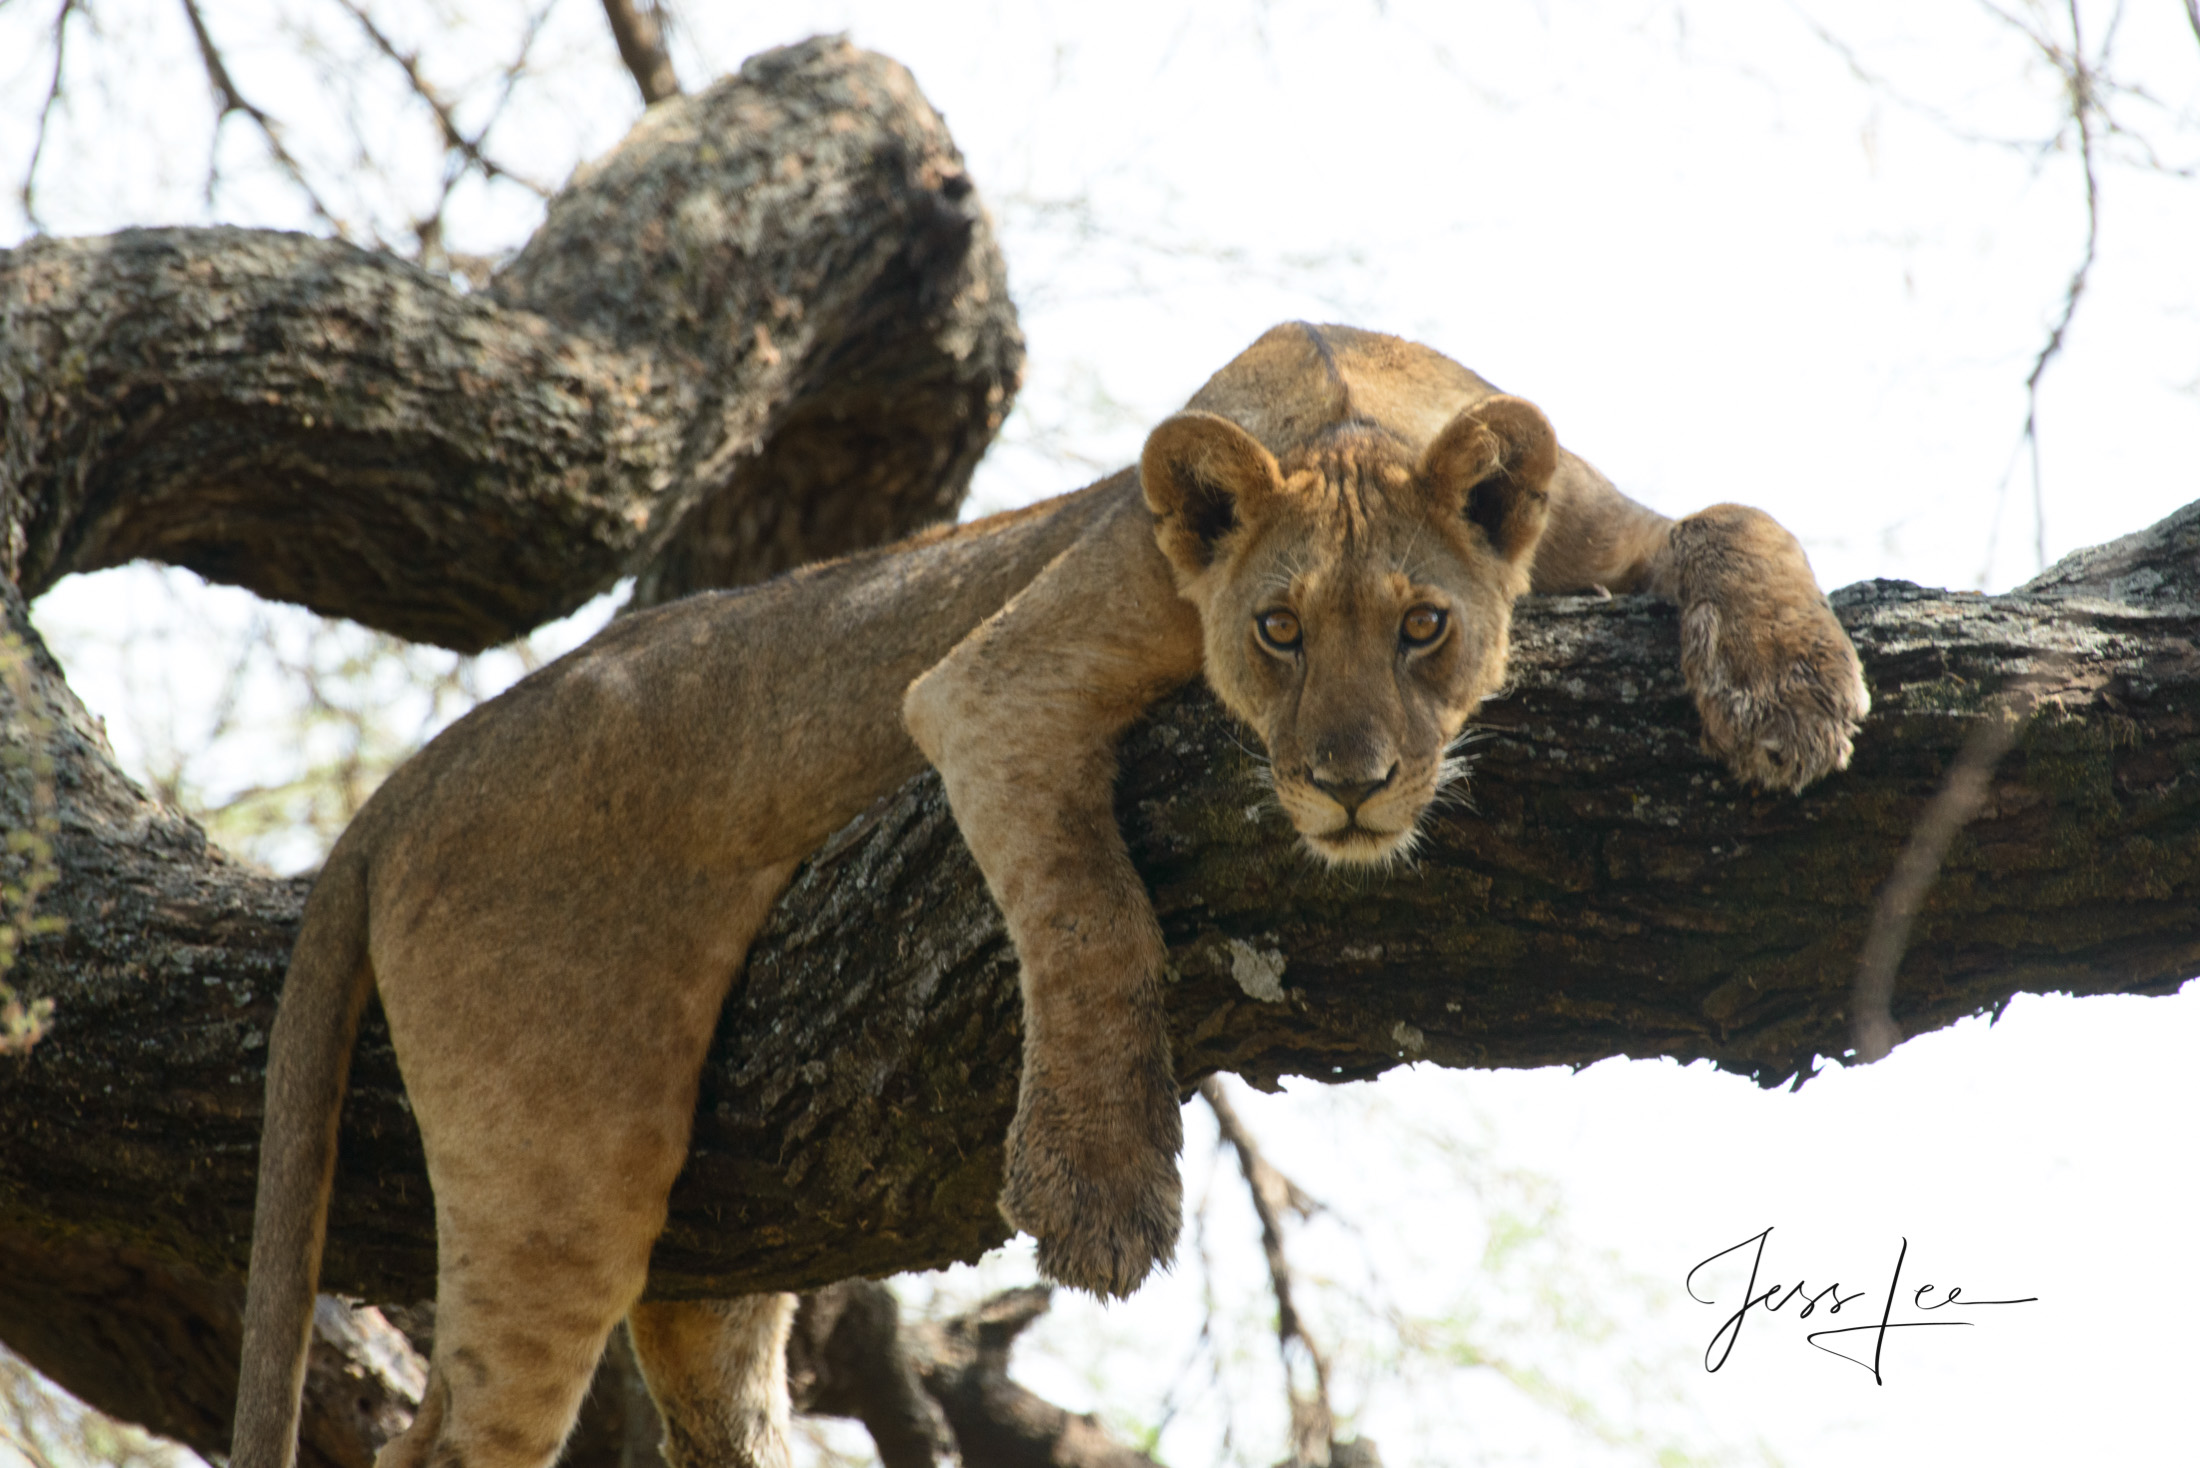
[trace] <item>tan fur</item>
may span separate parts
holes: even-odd
[[[665,1422],[663,1449],[669,1468],[711,1468],[728,1463],[767,1468],[786,1468],[790,1409],[784,1355],[796,1301],[792,1294],[775,1294],[720,1301],[636,1304],[628,1315],[630,1332],[644,1378]]]
[[[1857,663],[1791,538],[1758,513],[1726,506],[1675,524],[1629,501],[1557,443],[1541,414],[1428,349],[1366,332],[1292,324],[1268,333],[1151,436],[1139,467],[1056,501],[773,581],[633,615],[459,722],[390,779],[340,841],[310,902],[271,1045],[267,1118],[233,1462],[240,1468],[285,1468],[294,1453],[298,1394],[350,1041],[369,989],[379,991],[426,1148],[439,1235],[438,1327],[426,1403],[413,1428],[384,1449],[382,1468],[542,1468],[558,1451],[609,1329],[625,1315],[680,1466],[784,1462],[783,1297],[710,1305],[636,1305],[687,1139],[704,1050],[729,982],[793,866],[836,828],[931,761],[1022,959],[1025,1063],[1002,1204],[1058,1280],[1124,1294],[1171,1252],[1178,1226],[1178,1092],[1158,997],[1163,941],[1111,813],[1116,739],[1158,697],[1201,673],[1268,747],[1277,797],[1311,850],[1331,863],[1385,863],[1408,849],[1468,716],[1503,679],[1511,603],[1524,589],[1650,588],[1681,602],[1685,672],[1704,712],[1706,741],[1747,779],[1789,788],[1841,766],[1866,703]]]

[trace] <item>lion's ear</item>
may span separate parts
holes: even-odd
[[[1500,395],[1461,412],[1435,437],[1424,455],[1420,472],[1424,482],[1483,532],[1492,548],[1505,559],[1519,564],[1533,551],[1549,514],[1548,488],[1559,458],[1555,434],[1545,415],[1530,402]]]
[[[1281,475],[1274,457],[1253,437],[1230,420],[1207,412],[1188,411],[1167,419],[1150,433],[1141,456],[1140,473],[1146,503],[1157,519],[1156,540],[1178,570],[1194,576],[1211,565],[1222,540],[1254,516],[1281,490]]]

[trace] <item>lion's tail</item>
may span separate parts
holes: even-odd
[[[339,1119],[359,1020],[374,983],[367,950],[366,861],[340,843],[310,894],[269,1039],[264,1123],[231,1457],[232,1468],[291,1468],[295,1458],[303,1384],[335,1165]]]

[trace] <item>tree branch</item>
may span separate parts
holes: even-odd
[[[652,105],[679,94],[681,89],[663,41],[661,13],[654,0],[643,0],[638,7],[633,0],[603,0],[604,10],[622,60],[638,87],[646,106]]]
[[[961,1468],[963,1459],[945,1415],[919,1379],[923,1369],[911,1353],[912,1337],[902,1326],[899,1304],[890,1289],[876,1281],[858,1279],[837,1284],[803,1298],[790,1335],[787,1366],[791,1393],[796,1411],[860,1419],[871,1436],[883,1468]],[[984,1459],[976,1458],[970,1468],[992,1468]],[[939,1363],[926,1359],[936,1376]]]
[[[51,115],[61,96],[63,82],[68,23],[81,6],[81,0],[62,0],[52,27],[54,56],[45,96],[40,106],[32,148],[25,166],[18,196],[26,218],[34,228],[42,228],[35,202],[36,177],[43,154]]]
[[[1667,610],[1638,599],[1530,601],[1518,615],[1513,695],[1490,707],[1471,811],[1442,815],[1419,869],[1384,882],[1342,882],[1304,862],[1221,713],[1198,691],[1170,700],[1126,743],[1119,809],[1172,946],[1171,1019],[1181,1073],[1362,1078],[1416,1058],[1466,1066],[1581,1064],[1616,1054],[1707,1058],[1770,1085],[1799,1079],[1847,1048],[1849,982],[1876,890],[1980,709],[2006,684],[2057,660],[2067,667],[1949,858],[1913,934],[1894,1014],[1910,1034],[2000,1006],[2015,992],[2172,993],[2200,963],[2200,821],[2186,753],[2200,710],[2200,505],[2135,538],[2059,567],[2039,587],[1996,599],[1873,582],[1837,598],[1878,695],[1852,770],[1795,800],[1742,793],[1696,750]],[[929,776],[840,833],[795,879],[728,1004],[706,1076],[692,1157],[656,1255],[653,1289],[677,1296],[800,1287],[977,1257],[1004,1236],[994,1200],[1016,1076],[1017,997],[1011,949]],[[0,1203],[13,1217],[138,1240],[215,1278],[236,1278],[249,1232],[263,1037],[304,888],[237,868],[110,772],[94,727],[44,664],[40,697],[59,771],[61,880],[48,900],[69,931],[27,946],[15,982],[57,1003],[52,1036],[0,1076]],[[371,1022],[355,1068],[325,1277],[331,1289],[400,1302],[431,1292],[433,1235],[417,1144],[383,1031]]]
[[[330,212],[283,141],[279,123],[245,97],[232,78],[220,50],[212,36],[196,0],[181,0],[218,107],[216,130],[218,139],[220,121],[233,112],[245,115],[259,130],[270,154],[304,196],[316,217],[340,236],[345,233],[344,226]],[[213,176],[210,167],[208,190],[213,191]]]
[[[1262,1246],[1277,1307],[1277,1337],[1284,1373],[1290,1429],[1289,1454],[1279,1468],[1332,1468],[1332,1464],[1348,1458],[1371,1462],[1380,1460],[1374,1445],[1364,1439],[1341,1445],[1335,1438],[1335,1418],[1328,1391],[1329,1361],[1296,1308],[1292,1273],[1285,1248],[1283,1215],[1287,1209],[1309,1217],[1319,1206],[1269,1161],[1227,1097],[1218,1077],[1210,1076],[1199,1081],[1197,1091],[1213,1113],[1222,1140],[1236,1153],[1260,1227]]]
[[[644,601],[749,579],[889,538],[950,512],[1015,390],[1022,350],[990,228],[943,126],[899,67],[834,40],[766,54],[705,94],[667,105],[553,202],[543,228],[486,292],[468,295],[406,264],[335,242],[235,229],[129,231],[103,240],[38,240],[0,259],[0,570],[33,597],[64,574],[150,557],[416,639],[473,651],[568,611],[624,575],[647,569]]]
[[[1917,917],[1957,835],[1978,816],[1990,794],[1993,771],[2012,748],[2037,707],[2037,687],[2022,682],[1999,695],[1972,728],[1958,752],[1944,783],[1921,815],[1876,900],[1851,993],[1850,1034],[1856,1063],[1872,1063],[1884,1058],[1905,1037],[1892,1018],[1892,1000],[1902,957]]]
[[[41,241],[0,259],[0,612],[28,649],[27,677],[6,682],[0,729],[50,758],[56,882],[39,901],[68,927],[25,944],[9,982],[54,1005],[51,1033],[24,1058],[0,1060],[0,1246],[0,1333],[57,1376],[105,1380],[132,1416],[212,1448],[226,1419],[236,1291],[249,1234],[265,1036],[305,888],[235,863],[125,780],[31,629],[19,590],[144,553],[450,645],[475,646],[552,614],[625,571],[648,598],[771,570],[945,510],[1005,407],[1019,351],[986,224],[944,132],[899,69],[826,41],[757,59],[735,81],[654,109],[624,146],[562,194],[538,238],[479,296],[341,245],[235,231],[140,231],[97,242]],[[1793,800],[1738,791],[1697,749],[1669,610],[1639,599],[1530,601],[1517,616],[1513,691],[1488,709],[1471,810],[1442,812],[1418,867],[1383,880],[1337,877],[1306,862],[1225,717],[1197,690],[1167,701],[1124,745],[1118,810],[1172,947],[1169,1015],[1181,1076],[1362,1078],[1415,1058],[1462,1066],[1578,1064],[1617,1054],[1705,1058],[1773,1085],[1847,1048],[1851,974],[1876,891],[1979,711],[2014,681],[2060,668],[1918,915],[1893,1016],[1912,1034],[2036,991],[2170,993],[2200,964],[2200,813],[2190,752],[2200,714],[2200,505],[1993,599],[1873,582],[1837,597],[1878,695],[1852,770]],[[853,822],[796,875],[724,1013],[651,1288],[669,1297],[799,1288],[975,1257],[1004,1234],[995,1201],[1019,1053],[1014,955],[930,777]],[[400,1304],[432,1290],[433,1225],[417,1142],[383,1028],[371,1020],[354,1071],[325,1276],[329,1287]],[[33,760],[0,761],[0,826],[23,831],[40,807]],[[1013,1310],[971,1347],[1013,1339]]]
[[[518,174],[485,155],[481,148],[482,136],[469,137],[459,128],[450,104],[422,72],[417,52],[403,50],[374,20],[369,11],[356,0],[336,0],[339,5],[352,16],[373,45],[404,72],[411,90],[434,115],[446,149],[459,153],[487,178],[505,178],[539,195],[548,196],[551,191],[542,184]],[[526,42],[531,44],[534,29],[530,26]]]
[[[2063,76],[2069,116],[2076,130],[2084,192],[2086,232],[2080,259],[2068,282],[2061,310],[2025,381],[2027,410],[2021,438],[2029,453],[2033,485],[2035,529],[2035,566],[2045,570],[2044,485],[2039,453],[2038,422],[2039,385],[2047,369],[2060,354],[2097,258],[2099,231],[2099,182],[2095,151],[2094,124],[2098,104],[2093,70],[2085,55],[2078,0],[2065,0],[2072,42],[2067,53],[2049,37],[2024,30],[2047,61]]]
[[[1051,1306],[1051,1288],[1040,1286],[1005,1291],[941,1325],[921,1325],[909,1332],[917,1371],[926,1390],[945,1412],[968,1468],[1161,1468],[1150,1456],[1115,1441],[1091,1414],[1073,1414],[1036,1396],[1010,1379],[1007,1364],[1016,1338]]]

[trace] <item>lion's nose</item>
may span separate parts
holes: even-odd
[[[1379,778],[1369,779],[1339,778],[1319,770],[1310,773],[1310,782],[1346,810],[1348,815],[1355,814],[1360,806],[1371,796],[1390,785],[1399,767],[1394,761]]]

